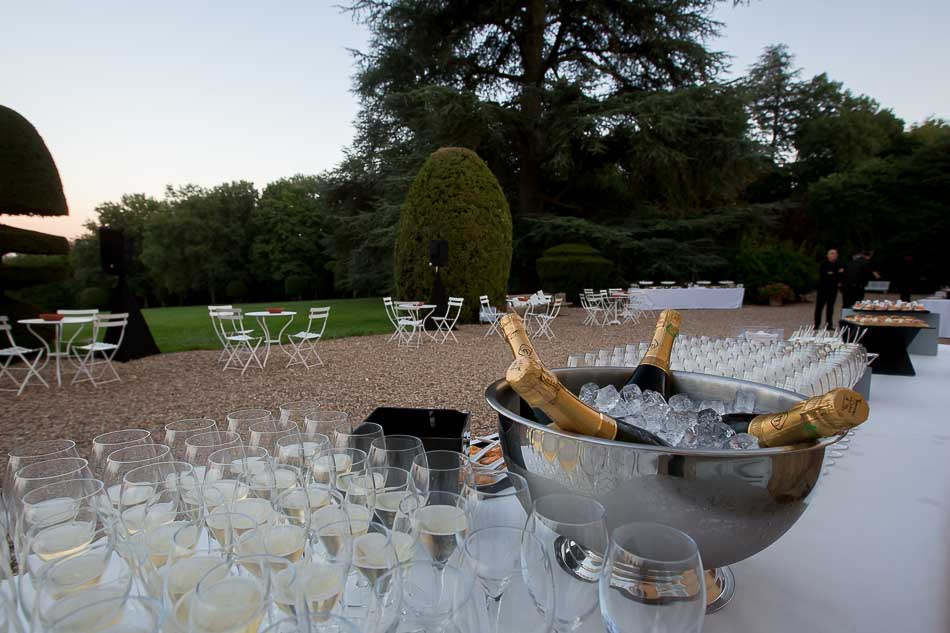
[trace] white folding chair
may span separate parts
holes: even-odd
[[[88,380],[96,387],[102,384],[121,380],[112,362],[114,357],[122,343],[128,319],[128,313],[117,313],[115,314],[98,314],[94,317],[91,340],[88,344],[71,347],[79,362],[78,369],[72,380],[72,384]],[[109,343],[99,339],[108,329],[120,328],[118,339],[117,343]],[[101,375],[105,375],[108,369],[112,374],[112,378],[102,379]],[[101,367],[100,376],[96,376],[96,367]],[[96,359],[96,354],[102,354],[102,359]]]
[[[563,298],[560,296],[556,296],[550,308],[547,312],[533,315],[538,327],[535,333],[535,337],[543,335],[550,340],[556,337],[551,329],[551,325],[557,317],[562,306]]]
[[[644,290],[632,289],[628,291],[629,293],[629,299],[625,302],[622,314],[622,321],[625,323],[632,320],[635,324],[639,324],[640,318],[644,316],[650,305],[651,305]]]
[[[292,347],[292,352],[287,367],[297,364],[302,364],[308,369],[313,366],[322,366],[323,362],[316,350],[316,345],[323,336],[329,318],[330,307],[311,307],[308,320],[307,328],[288,337]]]
[[[5,377],[10,379],[16,388],[0,387],[0,391],[15,391],[17,396],[21,394],[27,385],[30,379],[34,377],[40,381],[45,387],[49,388],[48,384],[38,372],[38,366],[43,354],[44,348],[28,348],[17,345],[12,336],[12,329],[7,316],[0,316],[0,332],[4,332],[9,343],[10,347],[0,348],[0,358],[3,362],[0,366],[0,378]],[[25,367],[10,367],[14,359],[19,359]],[[22,381],[18,381],[13,372],[25,371]],[[37,354],[31,363],[26,354]]]
[[[57,309],[56,314],[67,316],[94,317],[99,314],[99,309]]]
[[[444,344],[450,335],[457,343],[458,340],[452,331],[459,317],[464,300],[462,297],[450,297],[445,315],[440,317],[432,317],[433,322],[437,325],[437,329],[433,336],[433,340],[439,340],[440,343]],[[441,335],[441,340],[438,339]]]
[[[215,318],[215,313],[219,311],[229,311],[233,309],[232,305],[208,305],[209,315],[212,325],[215,334],[222,346],[222,350],[216,362],[220,363],[227,358],[230,353],[230,346],[225,337],[225,332],[223,332],[219,326],[219,321]]]
[[[234,308],[229,310],[218,310],[212,313],[212,318],[217,320],[218,326],[223,334],[228,355],[223,370],[240,368],[243,375],[253,360],[259,368],[263,370],[263,365],[257,353],[258,349],[263,341],[263,337],[253,335],[254,331],[244,327],[243,314],[241,308]],[[246,360],[241,361],[244,356]]]
[[[492,305],[487,295],[480,295],[480,321],[487,322],[491,325],[485,335],[487,337],[494,333],[503,336],[500,327],[500,319],[504,314]]]
[[[391,297],[384,297],[383,300],[387,315],[390,322],[394,329],[393,333],[386,342],[391,342],[395,339],[403,340],[405,333],[405,326],[400,322],[403,320],[412,320],[405,317],[400,316],[398,306],[393,301]]]
[[[591,326],[596,325],[601,325],[600,320],[603,313],[603,308],[599,305],[599,301],[594,292],[585,290],[584,294],[580,295],[581,305],[585,312],[585,318],[583,324]]]

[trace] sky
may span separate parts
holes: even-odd
[[[61,218],[0,217],[0,222],[72,237],[80,236],[96,205],[135,191],[161,197],[166,185],[193,183],[210,187],[230,180],[250,180],[258,186],[295,173],[318,173],[337,165],[351,140],[358,103],[351,91],[354,62],[349,49],[365,49],[369,34],[332,0],[284,0],[278,3],[239,0],[155,2],[0,0],[0,102],[26,116],[42,134],[59,168],[71,215]],[[855,92],[869,94],[909,123],[934,115],[950,119],[950,89],[943,67],[950,58],[950,39],[942,32],[950,21],[950,2],[933,0],[754,0],[748,5],[721,4],[715,16],[727,25],[712,47],[732,55],[732,74],[742,74],[768,44],[787,43],[805,77],[824,72]]]

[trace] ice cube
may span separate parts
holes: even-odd
[[[726,441],[736,433],[729,426],[717,421],[705,421],[701,419],[698,423],[690,427],[685,433],[679,445],[680,447],[700,449],[721,449]],[[702,418],[702,411],[699,416]]]
[[[600,388],[596,383],[590,382],[592,383],[587,383],[582,386],[579,392],[579,399],[586,404],[590,406],[594,406],[594,401]]]
[[[681,393],[670,396],[668,404],[675,412],[687,412],[694,411],[695,403],[690,399],[688,395]]]
[[[756,400],[755,394],[753,391],[740,389],[736,393],[735,399],[733,404],[732,411],[736,413],[753,413],[755,408]]]
[[[626,400],[622,397],[611,411],[607,412],[612,418],[621,418],[640,414],[642,407],[641,401],[639,399],[631,400]]]
[[[641,400],[643,401],[644,406],[651,404],[666,404],[666,401],[662,394],[651,390],[647,390],[642,392]]]
[[[687,412],[678,412],[671,409],[670,413],[664,420],[664,429],[656,434],[674,446],[678,446],[682,440],[686,432],[696,421],[696,417],[695,413]]]
[[[613,409],[620,400],[620,394],[614,385],[608,385],[598,390],[594,400],[594,408],[601,412],[606,413]]]
[[[697,414],[697,421],[700,423],[706,422],[707,423],[717,423],[721,422],[721,415],[713,409],[709,408],[701,408]]]
[[[740,433],[729,437],[723,447],[734,450],[750,450],[760,448],[757,437],[746,433]]]
[[[720,416],[725,415],[726,411],[725,405],[722,401],[714,400],[704,400],[699,403],[698,408],[700,411],[704,409],[712,409],[717,412]]]
[[[665,404],[646,404],[642,406],[642,415],[651,430],[655,428],[662,428],[664,420],[671,410],[669,406]]]
[[[641,396],[641,390],[639,386],[631,383],[626,385],[622,388],[620,392],[623,399],[629,401],[639,400]]]

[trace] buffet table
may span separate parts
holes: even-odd
[[[939,325],[938,332],[938,337],[950,338],[950,299],[925,299],[919,301],[933,314],[938,315],[938,321]]]
[[[653,309],[741,309],[744,295],[744,288],[714,288],[692,287],[690,288],[657,288],[645,289],[644,295],[650,302]]]
[[[913,316],[926,322],[931,328],[920,331],[907,347],[907,353],[915,355],[928,355],[933,356],[937,354],[939,340],[939,336],[950,336],[950,334],[937,334],[941,323],[950,319],[950,313],[945,319],[941,319],[941,315],[935,312],[892,312],[858,311],[844,307],[841,311],[841,317],[845,318],[854,314],[870,314],[903,315]]]

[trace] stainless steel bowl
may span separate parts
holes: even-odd
[[[561,433],[534,422],[529,408],[503,379],[488,386],[485,399],[499,413],[499,432],[507,468],[527,478],[533,499],[554,492],[572,492],[594,497],[607,508],[608,529],[633,521],[653,521],[673,526],[689,534],[697,542],[705,569],[721,568],[752,556],[778,540],[802,515],[821,474],[825,448],[839,439],[835,436],[805,447],[784,447],[746,451],[681,449],[631,444]],[[729,378],[674,371],[675,389],[689,394],[691,398],[731,401],[739,388],[755,392],[758,409],[780,412],[804,397],[788,391]],[[575,368],[554,370],[561,382],[576,394],[584,383],[623,385],[631,370],[622,368]]]

